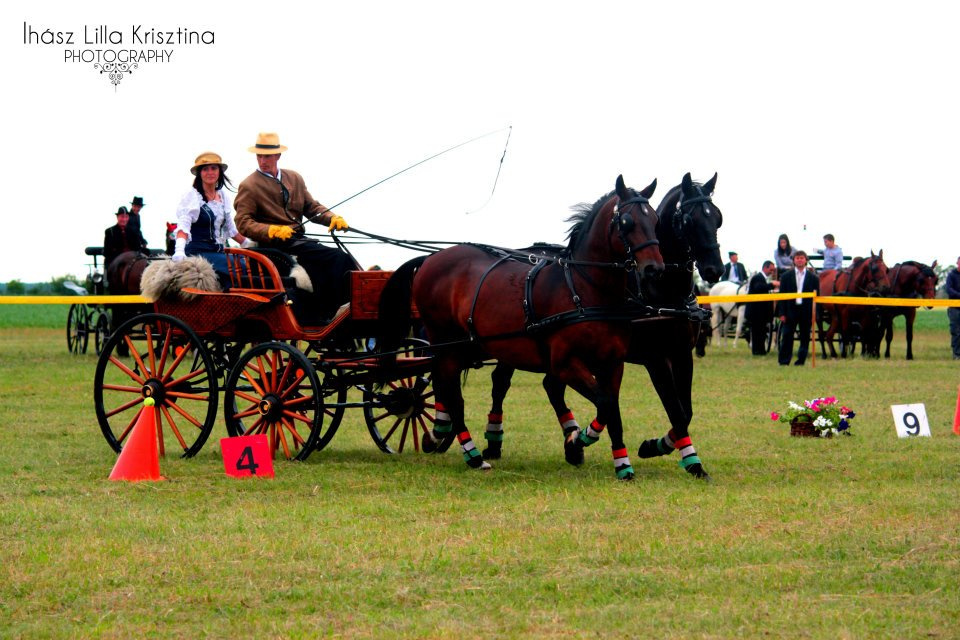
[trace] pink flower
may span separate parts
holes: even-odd
[[[849,414],[851,411],[850,409],[845,406],[842,406],[840,410],[841,413],[845,414]]]
[[[826,398],[826,402],[830,404],[832,404],[836,402],[836,397],[831,396],[831,397]]]
[[[775,421],[779,420],[780,416],[777,412],[771,412],[770,416],[771,420]]]

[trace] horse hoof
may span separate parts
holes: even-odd
[[[584,461],[584,446],[577,440],[571,441],[565,441],[564,448],[566,462],[574,466],[582,465]]]
[[[630,473],[627,473],[622,476],[618,476],[618,480],[624,482],[630,482],[634,480],[636,475],[632,472],[628,472]]]
[[[638,451],[638,457],[645,459],[667,455],[671,452],[667,452],[666,454],[659,449],[657,439],[650,439],[642,442]]]
[[[710,482],[712,479],[702,466],[702,465],[698,463],[690,466],[685,470],[696,478],[704,480],[706,482]]]
[[[485,461],[482,456],[474,456],[466,460],[466,464],[471,468],[481,470],[488,470],[492,468],[490,464]]]
[[[499,442],[495,444],[491,443],[488,447],[483,450],[482,454],[485,459],[501,459],[502,455],[502,449]]]
[[[478,470],[483,471],[488,471],[492,470],[492,466],[488,463],[485,460],[478,468]]]
[[[433,436],[424,435],[421,442],[421,450],[425,453],[429,454],[437,452],[438,444],[432,437]]]

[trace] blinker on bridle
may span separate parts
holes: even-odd
[[[636,252],[649,246],[659,245],[659,240],[654,237],[636,246],[632,246],[626,235],[634,230],[636,224],[632,214],[628,211],[628,207],[633,206],[640,206],[642,212],[642,206],[649,203],[649,199],[639,194],[614,205],[614,214],[610,224],[611,228],[616,227],[617,231],[622,243],[626,248],[627,259],[631,259]]]

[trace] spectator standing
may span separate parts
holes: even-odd
[[[747,273],[745,268],[742,264],[738,262],[738,254],[734,251],[728,252],[729,261],[724,267],[722,279],[739,284],[744,284],[747,280]]]
[[[780,365],[789,365],[793,350],[794,332],[799,329],[799,343],[795,365],[802,366],[805,362],[809,347],[812,322],[812,298],[798,298],[778,301],[778,313],[781,323],[780,332],[781,342],[778,359]],[[800,249],[794,252],[794,267],[785,273],[780,280],[780,293],[797,293],[816,292],[820,289],[817,275],[811,270],[807,270],[807,254]]]
[[[765,355],[767,329],[772,320],[775,304],[770,301],[760,301],[746,304],[746,317],[749,323],[752,349],[753,355]],[[763,263],[761,271],[755,274],[749,281],[748,294],[768,294],[780,285],[779,281],[772,279],[776,273],[776,268],[772,261],[767,260]]]
[[[778,275],[782,279],[784,273],[794,268],[793,258],[795,251],[791,245],[787,234],[781,234],[778,239],[777,247],[774,253],[774,257],[773,261],[776,266]]]
[[[838,270],[842,269],[843,253],[841,248],[837,246],[833,234],[827,233],[823,238],[825,248],[820,252],[823,256],[823,262],[821,270],[833,269]]]
[[[954,360],[960,360],[960,307],[951,307],[947,309],[950,326],[951,342],[952,353]],[[957,259],[957,268],[949,272],[946,277],[946,291],[949,299],[955,300],[960,299],[960,258]]]

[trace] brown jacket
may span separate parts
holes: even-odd
[[[279,181],[258,171],[254,172],[240,183],[234,204],[236,212],[235,222],[240,233],[261,243],[271,243],[268,233],[269,225],[290,225],[296,233],[303,231],[300,225],[304,215],[316,222],[320,223],[321,217],[326,216],[328,209],[315,200],[307,190],[303,178],[296,172],[286,169],[280,169],[281,181],[289,193],[288,202],[284,204],[283,191]]]

